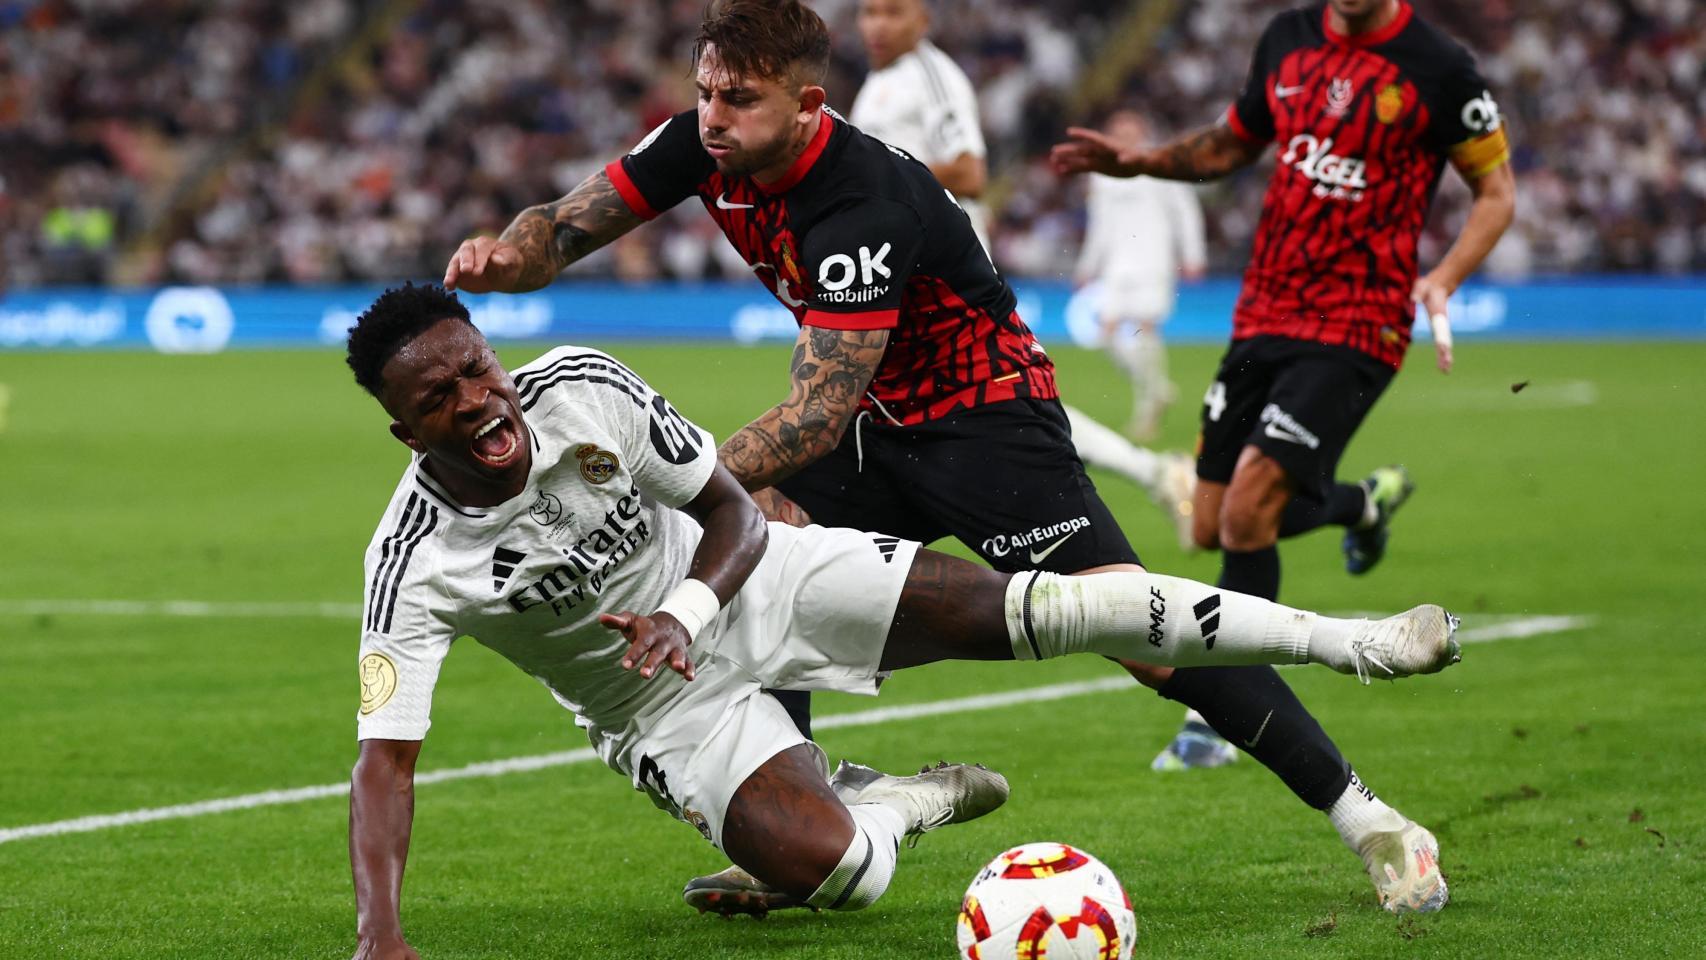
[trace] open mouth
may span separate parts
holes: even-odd
[[[471,445],[471,450],[476,459],[489,467],[500,468],[511,465],[521,450],[521,438],[519,432],[508,418],[500,415],[493,418],[478,429],[474,435]]]

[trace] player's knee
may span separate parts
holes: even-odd
[[[1221,549],[1236,552],[1244,552],[1266,548],[1277,542],[1278,526],[1278,516],[1272,516],[1257,503],[1229,502],[1222,512],[1218,529],[1218,538]]]
[[[1218,517],[1210,516],[1203,512],[1199,511],[1193,517],[1191,534],[1193,542],[1198,549],[1209,551],[1220,549],[1220,522]]]
[[[848,911],[862,909],[877,901],[886,890],[893,876],[898,855],[899,836],[877,821],[882,815],[871,812],[870,805],[861,804],[848,808],[856,827],[852,840],[839,854],[836,861],[816,888],[804,895],[806,902],[816,908]]]

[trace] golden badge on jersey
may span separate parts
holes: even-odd
[[[394,693],[397,685],[397,671],[392,661],[382,653],[372,652],[362,658],[359,665],[359,674],[361,690],[360,715],[370,715],[387,703]]]
[[[803,282],[794,257],[791,246],[785,238],[781,244],[781,260],[785,274],[797,286]]]
[[[594,444],[585,444],[574,450],[574,455],[580,462],[580,473],[589,484],[599,485],[607,482],[615,476],[619,467],[619,461],[614,453],[600,449]]]
[[[1380,90],[1376,98],[1376,117],[1382,124],[1391,124],[1403,113],[1405,105],[1402,87],[1396,84],[1388,84]]]

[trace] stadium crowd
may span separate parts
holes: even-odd
[[[311,0],[286,6],[254,0],[0,0],[0,286],[109,282],[325,283],[432,275],[463,236],[501,229],[520,207],[560,195],[670,114],[693,103],[686,56],[701,0],[421,0],[393,25],[380,19],[395,1]],[[1692,0],[1530,0],[1418,0],[1420,7],[1470,42],[1511,126],[1521,193],[1517,223],[1487,265],[1499,275],[1588,270],[1706,271],[1706,34]],[[1082,231],[1081,185],[1056,181],[1041,160],[1067,120],[1064,105],[1108,32],[1105,5],[1091,2],[937,0],[934,40],[963,64],[979,92],[994,177],[1005,185],[996,256],[1015,275],[1068,276]],[[1148,60],[1127,79],[1123,100],[1148,111],[1163,132],[1213,121],[1240,84],[1256,37],[1276,0],[1205,0],[1183,6]],[[575,269],[633,280],[746,272],[706,217],[678,208],[669,230],[638,231]],[[1204,189],[1214,269],[1237,272],[1256,221],[1269,158],[1260,168]],[[832,105],[847,108],[865,67],[853,21],[856,0],[817,3],[839,39],[829,84]],[[1467,191],[1448,176],[1422,256],[1433,260],[1467,206]],[[169,218],[175,188],[211,163],[218,176]],[[122,278],[117,276],[118,251],[150,224],[158,228]],[[304,83],[319,62],[333,65],[323,86]],[[364,43],[363,26],[385,24]]]

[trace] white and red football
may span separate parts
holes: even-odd
[[[1136,939],[1136,923],[1129,897],[1112,871],[1094,856],[1067,844],[1036,841],[1002,852],[975,876],[963,900],[957,927],[959,954],[967,960],[1130,960]]]

